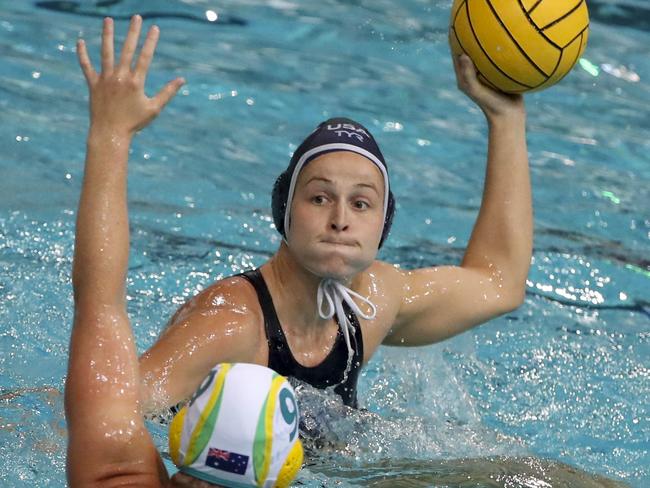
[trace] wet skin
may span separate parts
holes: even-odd
[[[106,18],[102,35],[101,72],[94,70],[82,40],[78,45],[79,61],[90,91],[90,124],[84,175],[78,214],[73,271],[75,309],[66,392],[66,410],[69,431],[68,478],[71,486],[107,486],[122,483],[137,486],[169,486],[169,480],[141,415],[173,405],[189,396],[214,365],[221,362],[269,363],[261,308],[251,284],[236,276],[216,282],[179,309],[156,344],[138,360],[125,302],[129,236],[126,190],[129,147],[134,134],[153,121],[185,81],[174,79],[152,98],[144,94],[144,84],[158,37],[158,28],[150,29],[138,58],[134,58],[143,19],[134,16],[118,62],[114,59],[113,22]],[[487,169],[481,208],[462,262],[457,266],[433,267],[407,271],[375,259],[384,217],[379,207],[385,189],[376,166],[357,155],[341,151],[313,160],[301,174],[287,240],[261,270],[268,285],[291,350],[298,361],[307,366],[316,365],[329,353],[337,331],[335,321],[321,319],[316,308],[316,288],[323,277],[335,277],[374,303],[378,310],[375,320],[361,320],[366,363],[380,345],[422,345],[440,341],[516,308],[522,302],[532,249],[532,211],[525,136],[525,112],[522,98],[499,94],[480,84],[470,59],[454,59],[458,87],[482,109],[489,127]]]
[[[376,256],[383,226],[384,181],[380,170],[367,158],[352,152],[333,152],[321,156],[310,162],[299,174],[290,214],[291,218],[287,236],[292,256],[300,265],[319,278],[327,277],[346,282],[371,265]]]

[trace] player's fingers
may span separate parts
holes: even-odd
[[[453,54],[452,55],[452,60],[455,73],[455,74],[458,80],[460,72],[459,74],[460,69],[459,62],[459,57]]]
[[[464,68],[462,60],[462,57],[467,55],[462,54],[457,56],[455,55],[452,56],[455,74],[458,88],[465,93],[467,91],[468,85]]]
[[[136,50],[138,41],[140,35],[142,23],[142,18],[138,15],[134,15],[131,19],[129,30],[125,41],[122,50],[119,63],[120,69],[125,71],[130,70],[131,64],[135,50]]]
[[[145,78],[153,57],[159,37],[159,28],[154,25],[150,29],[147,35],[140,54],[135,70],[136,75],[144,81]]]
[[[77,54],[80,66],[84,75],[86,79],[89,84],[95,80],[96,73],[92,66],[91,62],[88,55],[85,43],[83,39],[79,39],[77,42]]]
[[[160,91],[153,99],[159,111],[163,109],[166,104],[174,97],[180,88],[185,82],[184,78],[176,78],[165,85]]]
[[[105,18],[103,25],[101,59],[102,73],[108,73],[112,72],[114,64],[114,24],[112,18]]]
[[[470,58],[466,54],[462,54],[459,59],[459,64],[463,79],[470,85],[478,82],[476,70],[473,63]]]
[[[471,94],[472,96],[476,96],[483,92],[485,87],[479,80],[477,71],[471,59],[467,55],[463,54],[459,59],[460,78],[462,79],[462,85],[463,89],[467,94]]]

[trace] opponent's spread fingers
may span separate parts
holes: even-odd
[[[113,70],[114,62],[114,24],[112,18],[105,18],[103,25],[101,59],[102,73],[109,73]]]
[[[144,80],[154,55],[154,54],[159,37],[159,28],[154,25],[149,30],[144,43],[137,63],[135,69],[135,74]]]
[[[176,78],[165,85],[160,91],[153,99],[157,106],[158,110],[162,110],[167,103],[174,97],[180,88],[185,82],[185,78]]]
[[[139,15],[134,15],[131,19],[129,30],[121,52],[119,65],[121,69],[125,71],[130,69],[134,53],[136,49],[141,30],[142,22],[142,17]]]
[[[86,46],[84,40],[80,39],[77,42],[77,54],[80,66],[85,77],[88,83],[92,82],[96,76],[96,73],[93,68],[87,52]]]

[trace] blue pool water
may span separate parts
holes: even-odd
[[[128,306],[141,351],[150,346],[175,308],[216,279],[262,263],[280,244],[270,218],[270,188],[301,138],[325,117],[346,114],[373,129],[389,162],[398,204],[396,223],[380,257],[408,268],[459,262],[480,202],[485,153],[485,122],[476,108],[456,89],[445,39],[450,0],[380,0],[300,2],[294,0],[154,1],[67,2],[68,11],[52,10],[62,2],[0,1],[0,454],[0,486],[64,486],[65,427],[61,396],[66,367],[72,310],[70,275],[76,207],[79,194],[88,118],[86,88],[73,51],[77,36],[84,35],[97,62],[101,17],[108,14],[120,19],[140,11],[161,26],[162,36],[148,82],[151,92],[175,76],[186,76],[188,84],[154,124],[138,135],[131,149],[129,184],[132,238]],[[455,459],[513,455],[549,458],[641,488],[650,486],[650,53],[650,8],[645,0],[592,0],[591,40],[580,64],[558,87],[527,97],[530,159],[535,203],[535,248],[525,304],[514,312],[442,344],[417,349],[382,349],[364,371],[359,394],[367,413],[326,412],[332,445],[300,473],[302,486],[375,486],[387,476],[386,486],[502,486],[407,481],[429,473],[427,466]],[[303,411],[317,415],[331,400],[306,390]],[[155,440],[164,447],[165,430],[152,424]],[[539,486],[521,476],[506,486]],[[205,20],[209,9],[220,14],[215,24]],[[117,33],[124,34],[126,20],[117,20]]]

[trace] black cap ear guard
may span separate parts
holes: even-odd
[[[272,210],[273,220],[277,231],[286,239],[286,236],[284,226],[284,219],[286,211],[286,208],[288,197],[290,175],[285,171],[279,175],[274,184],[272,194]]]

